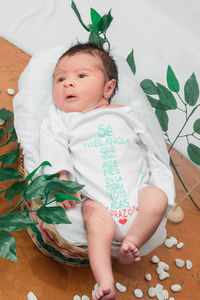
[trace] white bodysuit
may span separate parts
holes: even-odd
[[[166,183],[166,178],[172,178],[171,172],[170,168],[157,157],[145,143],[142,138],[145,133],[145,128],[134,116],[133,110],[128,106],[98,109],[85,113],[74,112],[70,113],[62,112],[53,105],[51,105],[48,115],[41,125],[40,153],[41,161],[47,160],[51,163],[52,167],[47,170],[48,173],[55,173],[66,169],[69,179],[74,180],[86,186],[80,192],[84,199],[89,198],[99,202],[104,205],[116,222],[116,228],[115,239],[121,239],[125,236],[137,213],[138,209],[138,190],[145,185],[154,185],[162,189],[168,195],[169,205],[174,203],[168,194],[168,189]]]

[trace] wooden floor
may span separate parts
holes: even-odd
[[[173,236],[185,244],[181,250],[174,248],[168,249],[163,245],[141,260],[139,263],[127,266],[114,263],[113,266],[115,281],[119,282],[127,287],[127,292],[123,293],[117,292],[117,299],[122,300],[136,299],[132,292],[136,288],[140,288],[144,293],[143,299],[150,299],[147,294],[147,291],[150,286],[154,286],[158,283],[162,284],[176,300],[200,300],[200,236],[199,231],[200,217],[200,213],[194,206],[188,197],[182,205],[185,216],[184,221],[179,224],[167,224],[168,236]],[[0,300],[23,300],[27,299],[27,294],[32,290],[39,300],[56,300],[73,299],[73,295],[77,294],[81,296],[85,294],[91,298],[91,292],[95,282],[93,276],[89,267],[85,268],[75,268],[62,265],[43,255],[34,245],[26,231],[13,233],[17,246],[17,254],[19,263],[15,263],[2,258],[0,258]],[[8,109],[12,109],[12,96],[7,95],[7,88],[12,88],[17,92],[17,80],[30,59],[28,55],[6,41],[0,37],[0,108],[4,107]],[[200,171],[198,170],[180,154],[173,150],[172,156],[189,190],[200,178]],[[157,255],[163,261],[169,264],[170,268],[169,272],[170,278],[160,282],[155,271],[156,266],[150,262],[151,255]],[[187,271],[185,267],[180,269],[175,266],[174,261],[175,258],[192,261],[193,265],[192,269]],[[181,199],[185,193],[176,179],[177,201]],[[182,285],[182,291],[175,294],[170,291],[170,286],[176,283]],[[7,203],[0,195],[0,215],[6,211]],[[192,195],[200,206],[200,185],[194,191]],[[152,275],[152,282],[145,281],[144,276],[147,272]],[[0,189],[5,188],[5,184],[1,182]]]

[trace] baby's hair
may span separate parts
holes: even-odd
[[[109,102],[116,92],[118,88],[118,71],[117,66],[112,56],[109,51],[107,51],[102,47],[96,44],[97,43],[88,42],[86,43],[79,43],[75,45],[70,48],[65,52],[62,55],[59,59],[59,61],[66,56],[72,56],[78,53],[84,53],[98,56],[101,60],[105,70],[107,76],[109,80],[114,79],[116,80],[116,83],[114,91],[109,100]]]

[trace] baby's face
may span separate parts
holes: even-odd
[[[108,105],[108,100],[112,94],[115,86],[115,80],[108,80],[106,77],[103,65],[99,57],[84,53],[78,53],[72,56],[66,56],[59,61],[56,67],[54,74],[54,91],[53,93],[55,105],[61,110],[67,112],[85,112]]]

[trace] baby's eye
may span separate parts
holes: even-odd
[[[85,78],[86,76],[86,74],[81,74],[80,73],[79,78]]]
[[[58,82],[62,82],[66,79],[62,77],[58,79]]]

